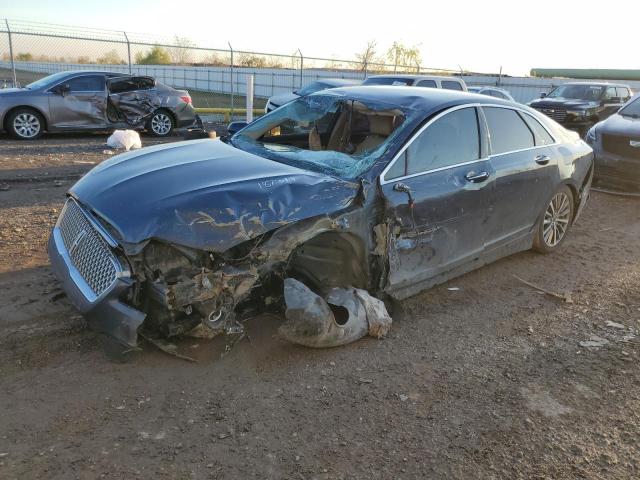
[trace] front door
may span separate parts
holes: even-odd
[[[486,158],[485,142],[481,140],[481,129],[477,110],[473,106],[451,110],[439,115],[422,129],[390,164],[381,177],[381,188],[387,203],[387,217],[392,219],[389,250],[389,272],[386,290],[391,292],[408,287],[418,282],[432,279],[478,257],[483,251],[489,211],[493,173],[490,161]]]
[[[106,127],[106,102],[107,98],[104,75],[79,75],[52,88],[49,92],[49,104],[52,127],[57,128],[88,129]]]

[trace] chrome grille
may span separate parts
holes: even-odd
[[[567,111],[563,108],[552,107],[536,106],[535,108],[539,111],[543,113],[557,122],[561,123],[565,121],[567,116]]]
[[[118,272],[118,263],[109,246],[87,218],[85,214],[74,200],[70,199],[66,203],[60,218],[58,226],[66,249],[73,265],[96,296],[100,296],[105,291],[115,282]]]

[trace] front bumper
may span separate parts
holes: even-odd
[[[131,279],[127,277],[118,277],[109,288],[96,297],[92,294],[90,289],[73,263],[62,237],[59,219],[51,234],[48,244],[48,252],[53,273],[62,283],[65,291],[70,301],[82,314],[92,328],[112,336],[127,346],[137,347],[137,333],[146,316],[144,313],[125,304],[120,299],[132,285]]]

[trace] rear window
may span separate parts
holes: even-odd
[[[507,108],[485,107],[483,109],[486,117],[491,141],[491,152],[495,155],[534,147],[535,143],[533,133],[524,121],[516,111]]]
[[[409,86],[413,84],[413,79],[408,78],[396,77],[371,77],[366,79],[363,83],[363,85],[388,85],[405,86]]]
[[[441,84],[443,89],[447,89],[454,90],[463,91],[462,85],[459,82],[447,80],[445,80],[441,82]]]
[[[121,93],[131,91],[151,89],[155,87],[155,80],[150,77],[125,77],[123,78],[115,78],[110,80],[109,89],[110,93]]]
[[[521,112],[518,112],[525,121],[534,134],[536,146],[540,146],[549,145],[556,142],[546,129],[541,125],[539,121],[532,116]]]

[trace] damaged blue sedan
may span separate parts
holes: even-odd
[[[380,298],[402,299],[512,253],[533,248],[544,253],[558,250],[588,198],[593,171],[593,152],[585,142],[547,117],[527,107],[485,96],[445,90],[363,86],[332,89],[300,98],[255,121],[225,141],[208,139],[161,145],[119,155],[101,163],[70,189],[69,197],[52,232],[49,245],[51,263],[73,304],[83,313],[91,325],[133,348],[140,334],[169,337],[182,334],[202,324],[215,331],[241,333],[243,317],[262,308],[285,307],[283,283],[292,278],[321,295],[336,287],[364,290]]]

